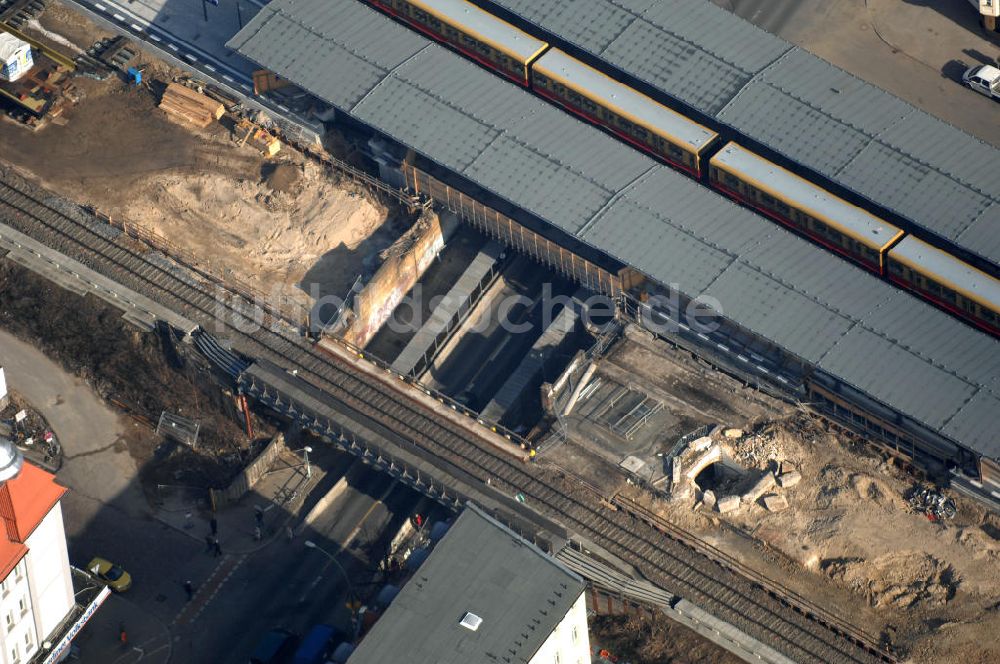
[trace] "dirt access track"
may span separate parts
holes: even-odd
[[[275,301],[283,300],[290,315],[304,316],[315,297],[330,293],[342,295],[383,249],[402,233],[402,218],[386,223],[388,211],[316,163],[285,145],[276,157],[266,159],[232,133],[228,117],[204,130],[195,130],[173,123],[157,106],[162,86],[184,73],[140,53],[138,64],[151,84],[135,88],[114,77],[102,82],[77,76],[73,82],[82,99],[59,121],[33,134],[5,118],[0,122],[1,158],[26,177],[63,196],[166,237],[172,244],[195,255],[211,272],[223,278],[234,276]],[[42,15],[38,26],[25,30],[50,43],[60,41],[63,52],[85,48],[109,34],[55,2]]]

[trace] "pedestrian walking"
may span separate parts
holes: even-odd
[[[259,528],[263,526],[264,516],[264,511],[259,505],[255,505],[254,507],[256,524]]]
[[[286,525],[285,530],[286,538],[289,543],[294,539],[294,530],[290,525]]]
[[[213,516],[210,521],[211,536],[217,536],[218,532],[218,523],[217,519]]]
[[[260,541],[262,537],[262,531],[261,529],[258,525],[254,530],[254,540],[256,541]]]
[[[221,546],[218,539],[214,539],[213,547],[214,557],[218,557],[222,555],[222,551]]]
[[[205,539],[206,545],[205,553],[211,553],[214,547],[215,537],[212,535],[206,535]]]
[[[192,600],[194,595],[194,591],[192,583],[190,580],[184,582],[183,586],[187,596],[188,601]]]
[[[119,623],[119,641],[122,647],[127,647],[128,643],[128,639],[127,634],[124,623]]]

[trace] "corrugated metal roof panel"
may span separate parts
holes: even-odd
[[[350,52],[342,46],[331,44],[332,57],[321,63],[314,56],[313,45],[320,36],[298,22],[276,13],[261,12],[229,43],[245,57],[257,61],[267,61],[271,70],[289,72],[288,79],[342,108],[350,108],[383,78],[385,69]],[[277,51],[268,44],[272,38],[287,44],[286,48]],[[414,52],[425,45],[418,41],[409,41]],[[266,35],[266,38],[253,38],[258,34]]]
[[[820,111],[825,117],[870,136],[876,135],[897,124],[903,119],[913,114],[914,108],[909,104],[877,87],[873,86],[803,49],[795,47],[758,76],[756,80],[765,82],[787,95]]]
[[[705,294],[719,301],[722,315],[735,321],[743,327],[774,341],[809,362],[817,362],[834,343],[852,327],[852,322],[818,303],[745,264],[735,263],[705,290]]]
[[[667,33],[640,19],[631,23],[600,55],[637,77],[654,83],[668,90],[675,91],[676,97],[708,113],[713,113],[721,109],[750,79],[752,74],[709,53],[693,47],[691,43]]]
[[[1000,410],[1000,397],[981,391],[969,400],[947,424],[943,430],[944,434],[956,440],[961,440],[983,454],[995,458],[1000,458],[1000,429],[997,422],[997,414]]]
[[[538,25],[559,25],[566,35],[586,48],[598,54],[635,19],[634,15],[625,9],[605,0],[577,0],[571,3],[548,2],[533,0],[511,0],[499,3],[513,12]]]
[[[582,235],[582,239],[594,246],[600,247],[623,262],[644,272],[664,284],[675,285],[681,291],[693,297],[700,293],[736,258],[710,246],[687,233],[679,231],[665,219],[637,206],[629,200],[622,198],[613,203],[593,226]]]
[[[871,394],[879,394],[879,400],[938,430],[951,418],[974,393],[976,388],[942,369],[932,365],[895,344],[858,325],[848,332],[823,358],[819,365],[822,369]]]
[[[843,124],[763,81],[752,81],[718,116],[721,120],[768,146],[792,156],[798,153],[808,154],[810,166],[821,173],[832,177],[869,143],[871,139],[862,132]]]
[[[908,218],[923,217],[933,220],[933,224],[926,225],[932,232],[952,241],[991,204],[989,200],[926,165],[904,156],[882,143],[874,142],[861,151],[835,178],[860,194],[878,198],[882,205]],[[979,253],[979,247],[965,247],[973,253]]]
[[[499,137],[500,131],[474,119],[460,110],[416,87],[391,75],[351,111],[356,117],[366,119],[383,131],[391,135],[408,135],[412,143],[417,145],[432,142],[436,145],[436,156],[441,164],[462,171],[473,163],[486,147]],[[435,122],[421,121],[425,118],[436,118]]]
[[[882,305],[890,296],[893,289],[886,288],[884,283],[870,274],[847,263],[836,255],[808,246],[808,242],[784,230],[768,237],[768,241],[742,253],[740,260],[844,316],[860,321],[872,310]]]
[[[705,197],[703,187],[685,178],[679,178],[668,169],[656,169],[632,185],[622,196],[631,204],[634,216],[647,215],[659,219],[664,223],[687,232],[713,247],[735,256],[747,249],[766,241],[770,234],[780,230],[773,224],[739,207],[720,197]]]
[[[970,225],[960,232],[957,238],[963,246],[972,246],[979,247],[979,254],[985,256],[1000,255],[1000,211],[1000,202],[992,204],[979,215]]]
[[[950,315],[920,301],[902,290],[890,289],[890,297],[863,319],[865,327],[936,365],[970,382],[995,389],[1000,386],[1000,342],[965,325],[955,325]]]
[[[960,130],[926,113],[913,112],[900,122],[895,123],[877,137],[882,142],[890,145],[913,158],[934,168],[987,196],[997,197],[996,169],[1000,164],[996,149]]]
[[[747,72],[755,73],[765,68],[790,48],[788,43],[746,22],[729,12],[721,11],[709,2],[692,2],[688,0],[660,0],[652,3],[642,16],[645,21],[708,53]]]

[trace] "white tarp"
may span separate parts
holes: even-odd
[[[10,81],[15,81],[31,69],[33,62],[30,45],[7,32],[0,32],[0,78]]]

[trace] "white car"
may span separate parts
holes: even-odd
[[[1000,99],[1000,68],[990,65],[980,65],[968,69],[963,76],[963,83],[970,88],[986,96],[996,99]]]

